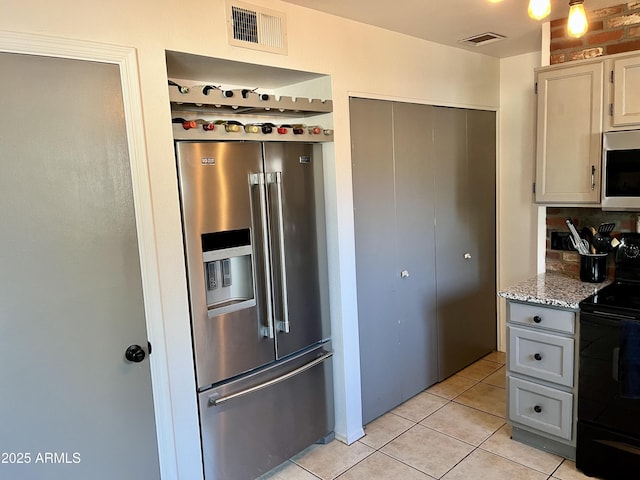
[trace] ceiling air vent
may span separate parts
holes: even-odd
[[[505,39],[506,37],[502,35],[490,32],[477,35],[458,41],[461,43],[474,46],[480,46],[499,41]]]
[[[286,18],[284,13],[270,10],[236,1],[228,1],[227,6],[228,40],[231,45],[275,53],[287,54]]]

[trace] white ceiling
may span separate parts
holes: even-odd
[[[283,0],[290,3],[420,38],[496,57],[502,58],[541,50],[541,22],[530,19],[527,13],[528,0],[328,0]],[[488,32],[496,33],[508,37],[503,40],[485,45],[472,46],[459,43],[460,40]],[[562,18],[568,16],[569,0],[552,0],[552,9],[551,16],[544,20]],[[625,0],[584,0],[587,12],[608,6],[622,4]]]

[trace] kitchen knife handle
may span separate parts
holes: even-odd
[[[278,330],[285,333],[290,333],[290,327],[288,307],[287,285],[287,279],[285,253],[284,224],[283,213],[282,175],[282,172],[278,171],[273,174],[273,180],[276,186],[277,209],[278,219],[278,242],[280,269],[281,295],[281,307],[282,319],[277,322]]]
[[[269,251],[268,238],[267,212],[265,182],[265,176],[262,172],[255,174],[251,174],[250,181],[252,186],[257,186],[259,191],[260,207],[260,224],[262,235],[262,256],[264,269],[265,285],[265,305],[267,321],[267,326],[261,325],[261,334],[265,337],[272,339],[274,338],[274,327],[272,301],[271,271],[268,253]]]

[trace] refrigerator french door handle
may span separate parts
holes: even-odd
[[[263,253],[262,257],[265,274],[265,305],[267,321],[267,326],[261,325],[261,334],[265,337],[273,339],[275,334],[274,327],[272,297],[271,272],[268,251],[269,253],[267,216],[267,207],[265,183],[265,175],[262,173],[255,173],[250,175],[250,181],[252,186],[258,186],[260,203],[260,225],[262,233],[262,249]]]
[[[277,196],[278,228],[278,244],[280,268],[281,296],[282,319],[277,322],[278,331],[286,333],[290,333],[290,326],[288,309],[287,280],[285,254],[284,228],[283,209],[282,179],[282,172],[278,171],[271,176],[276,186]]]
[[[332,356],[334,352],[327,352],[327,353],[281,376],[257,385],[223,397],[216,398],[212,395],[208,400],[208,407],[216,406],[236,398],[241,397],[260,390],[264,389],[293,377],[323,362]]]

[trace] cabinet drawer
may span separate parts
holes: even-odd
[[[574,339],[567,337],[512,326],[508,326],[509,350],[508,370],[570,387],[573,387],[574,355]]]
[[[509,376],[508,380],[509,396],[509,420],[570,441],[572,437],[573,401],[573,394],[525,381],[521,379]]]
[[[571,334],[575,333],[575,312],[567,310],[559,310],[536,305],[524,304],[509,302],[509,322],[521,324],[543,329],[549,329],[564,332]]]

